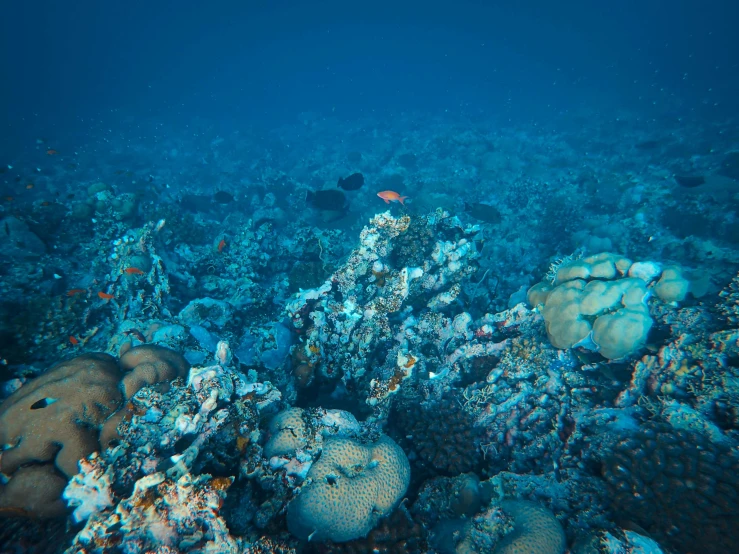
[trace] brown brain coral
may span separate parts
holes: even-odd
[[[144,345],[130,350],[121,357],[120,366],[112,356],[100,353],[86,354],[58,364],[36,379],[23,386],[0,405],[0,442],[5,448],[0,455],[0,471],[8,477],[7,484],[0,486],[0,512],[41,517],[54,517],[65,513],[65,506],[60,498],[69,478],[78,472],[77,462],[108,443],[115,435],[115,428],[125,412],[119,408],[143,386],[156,384],[186,375],[188,367],[186,360],[177,353],[155,345]]]
[[[57,515],[65,510],[60,495],[68,479],[77,472],[77,461],[99,448],[98,437],[99,429],[107,418],[120,407],[123,398],[118,386],[122,375],[114,357],[104,354],[87,354],[59,364],[12,395],[0,406],[0,444],[9,445],[0,458],[0,470],[11,477],[7,485],[0,488],[0,510],[12,510],[30,513],[40,517]]]

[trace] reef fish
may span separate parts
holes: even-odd
[[[338,187],[347,190],[357,190],[363,186],[364,182],[364,176],[360,173],[355,173],[345,178],[339,178],[338,183]]]
[[[86,293],[87,291],[86,289],[78,288],[79,289],[73,289],[69,290],[66,294],[68,297],[72,297],[77,295],[80,294]]]
[[[139,275],[143,275],[144,273],[141,269],[134,267],[129,267],[124,270],[125,274],[133,275],[131,274]]]
[[[307,191],[306,196],[307,203],[320,210],[335,211],[343,211],[346,205],[346,196],[341,190],[322,190],[314,192],[312,191]]]
[[[98,298],[108,301],[106,300],[110,300],[114,298],[114,295],[106,293],[102,291],[98,292]]]
[[[702,185],[706,183],[705,177],[701,176],[681,175],[674,175],[675,180],[679,186],[687,188],[694,188]]]
[[[213,200],[218,203],[223,204],[227,204],[232,202],[235,200],[234,196],[227,192],[223,191],[217,191],[213,196]]]
[[[139,330],[135,329],[130,329],[123,332],[123,334],[127,336],[132,336],[134,337],[141,342],[145,343],[147,342],[145,337]]]
[[[501,215],[498,209],[491,205],[479,203],[469,203],[465,202],[464,205],[465,212],[475,219],[482,221],[486,223],[495,224],[501,222]]]
[[[221,239],[218,245],[218,252],[221,253],[226,246],[227,244],[225,240],[226,239]]]
[[[46,152],[47,155],[51,156],[56,155],[59,153],[57,150],[53,149],[48,149]]]
[[[404,205],[404,200],[408,198],[408,196],[402,196],[397,192],[386,190],[388,191],[382,191],[377,193],[377,196],[381,198],[388,204],[392,201],[393,202],[399,202]]]

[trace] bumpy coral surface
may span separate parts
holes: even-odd
[[[634,435],[619,442],[603,467],[603,476],[612,489],[614,502],[618,513],[623,517],[632,519],[659,540],[684,552],[697,551],[709,553],[732,552],[739,550],[736,532],[739,521],[739,457],[735,450],[723,444],[709,441],[701,434],[659,425],[648,425]]]
[[[502,509],[512,517],[513,528],[495,547],[492,554],[564,554],[567,545],[564,532],[560,524],[551,512],[539,504],[533,502],[521,500],[503,500],[501,504]]]
[[[377,523],[379,519],[390,514],[406,492],[410,477],[410,469],[406,455],[399,446],[387,437],[382,437],[375,444],[363,445],[353,440],[336,438],[327,441],[320,459],[313,465],[308,475],[309,480],[297,498],[290,503],[288,510],[288,526],[291,532],[299,538],[320,541],[328,540],[341,542],[365,536]]]
[[[299,408],[291,408],[278,413],[269,423],[268,430],[271,435],[264,449],[264,455],[269,458],[273,456],[290,455],[307,444],[307,436],[308,432],[306,424],[303,418],[303,410]]]
[[[413,437],[409,440],[400,438],[410,451],[415,452],[425,464],[444,475],[455,475],[473,470],[479,466],[482,460],[482,454],[480,450],[480,439],[483,432],[474,426],[474,418],[466,412],[461,404],[461,394],[451,396],[432,403],[423,403],[400,408],[393,415],[397,425],[400,437]]]

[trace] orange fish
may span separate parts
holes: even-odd
[[[218,245],[218,252],[221,253],[225,247],[227,243],[226,243],[225,239],[221,239],[221,240]]]
[[[7,196],[3,198],[8,202],[12,202],[14,199],[14,197],[12,196]]]
[[[113,299],[114,297],[114,295],[106,293],[102,291],[100,291],[99,293],[98,291],[98,296],[100,299],[109,300]]]
[[[58,151],[54,149],[48,149],[46,152],[46,154],[50,156],[57,155],[58,153]]]
[[[30,183],[26,185],[26,189],[29,190],[33,189],[34,188],[34,184],[32,183]]]
[[[399,202],[404,205],[404,200],[408,198],[408,196],[402,196],[398,193],[393,191],[382,191],[377,193],[377,196],[381,198],[388,204],[392,201],[393,202]]]
[[[69,337],[69,341],[73,346],[77,346],[79,344],[79,340],[75,337],[71,335]]]
[[[65,294],[69,297],[75,296],[79,294],[85,293],[88,291],[85,289],[77,288],[79,289],[72,289],[70,290]]]
[[[131,275],[132,274],[139,275],[143,275],[144,273],[143,271],[138,268],[134,267],[129,267],[124,270],[127,274]]]

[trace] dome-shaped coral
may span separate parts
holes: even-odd
[[[365,445],[350,439],[337,438],[326,441],[321,458],[314,463],[308,475],[310,482],[289,505],[287,519],[289,530],[297,537],[314,541],[331,540],[335,542],[347,541],[364,536],[375,526],[380,518],[390,514],[406,492],[410,478],[410,469],[406,455],[398,445],[388,437],[383,436],[377,443]]]

